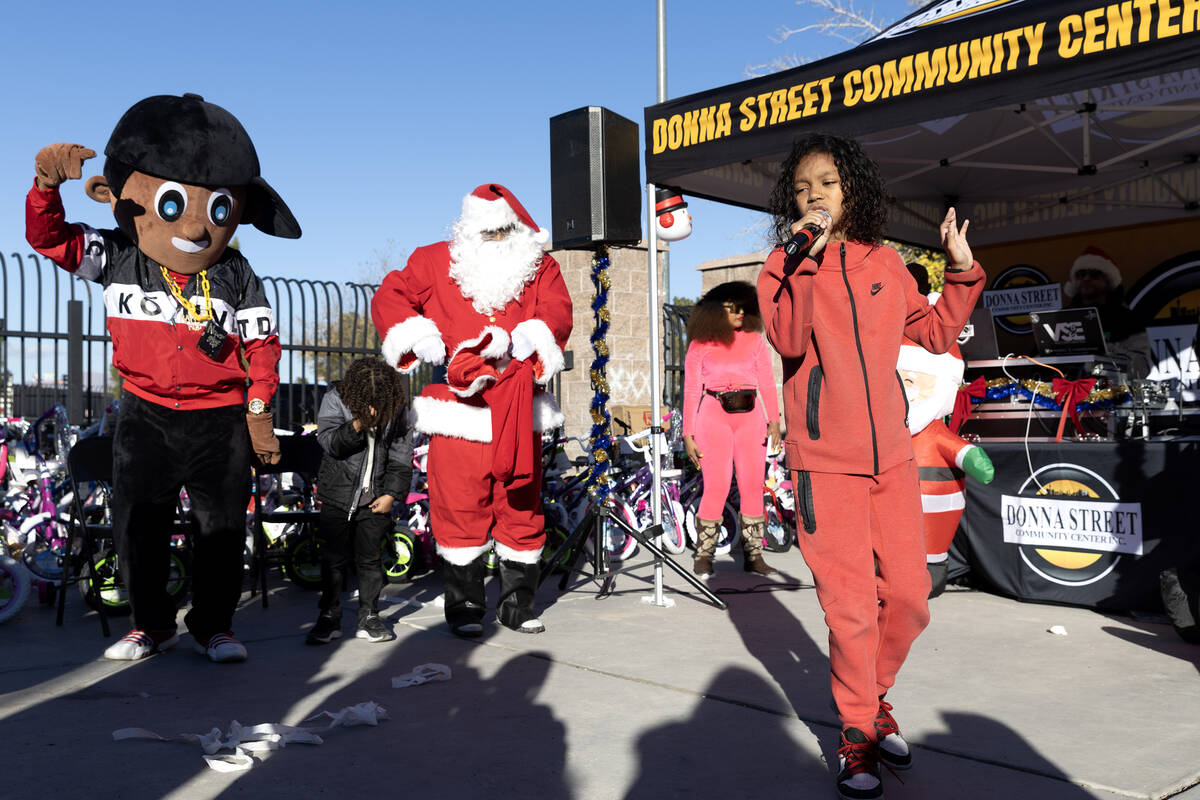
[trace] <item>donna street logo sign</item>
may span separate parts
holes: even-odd
[[[1008,309],[999,307],[993,311],[996,325],[1013,335],[1028,335],[1033,330],[1028,311],[1043,308],[1061,308],[1061,295],[1056,284],[1050,288],[1052,282],[1043,271],[1031,265],[1019,264],[1005,269],[992,282],[990,287],[996,299],[1021,298],[1026,302],[1019,310],[1015,304]],[[1005,314],[1006,309],[1014,312]]]
[[[1021,486],[1019,495],[1002,495],[1002,517],[1004,541],[1016,545],[1026,567],[1044,580],[1063,586],[1084,586],[1102,579],[1112,571],[1123,555],[1141,556],[1143,550],[1142,509],[1140,503],[1121,502],[1112,486],[1093,470],[1070,463],[1058,463],[1042,467]],[[1030,495],[1025,492],[1035,488],[1036,492]]]

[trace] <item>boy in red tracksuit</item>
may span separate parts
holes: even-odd
[[[911,755],[884,699],[915,638],[927,624],[929,589],[918,478],[907,420],[907,401],[895,364],[904,335],[933,352],[945,352],[955,340],[983,288],[984,273],[976,262],[951,208],[941,226],[941,239],[950,261],[942,301],[930,307],[897,252],[880,244],[887,212],[886,197],[877,167],[855,141],[818,133],[797,141],[770,199],[777,245],[759,275],[757,289],[767,338],[783,358],[787,463],[795,473],[799,545],[813,576],[829,630],[832,689],[843,729],[839,746],[838,792],[845,798],[880,798],[879,759],[896,769],[911,767]],[[789,256],[781,246],[807,226],[817,235],[810,246]]]

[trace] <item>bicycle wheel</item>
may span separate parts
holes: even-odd
[[[51,546],[43,536],[39,534],[27,544],[21,554],[21,560],[24,566],[36,577],[44,581],[57,584],[62,581],[62,573],[61,554],[58,548]]]
[[[718,535],[718,540],[715,555],[725,555],[729,553],[738,537],[740,527],[737,512],[727,501],[722,511],[722,525]],[[694,550],[697,538],[697,512],[701,498],[697,497],[690,503],[685,512],[685,520],[688,538]]]
[[[32,584],[32,578],[28,570],[18,561],[4,554],[0,554],[0,623],[4,622],[16,615],[24,605],[30,593]]]
[[[681,554],[687,549],[687,535],[685,529],[683,508],[679,502],[663,497],[662,516],[663,534],[660,541],[663,550],[672,554]],[[653,516],[649,501],[639,504],[637,515],[637,526],[641,531],[653,524]]]
[[[103,602],[106,613],[112,616],[122,616],[130,613],[128,593],[121,575],[118,556],[114,550],[108,548],[96,558],[96,588],[93,592],[91,565],[86,562],[82,564],[76,586],[80,594],[89,607],[98,610],[99,603]],[[190,580],[190,567],[184,551],[173,547],[170,554],[171,562],[167,586],[168,593],[177,605],[181,605],[186,596],[186,589]]]
[[[405,528],[397,526],[391,533],[384,536],[381,545],[381,561],[385,578],[388,583],[402,583],[412,581],[415,567],[420,557],[418,540]]]
[[[547,526],[545,530],[546,540],[539,561],[541,568],[544,569],[550,562],[551,557],[557,552],[560,547],[569,537],[569,533],[565,528],[556,524]],[[570,551],[564,551],[555,563],[552,569],[552,573],[560,573],[564,571],[570,559]]]
[[[313,526],[305,523],[293,534],[288,537],[284,553],[283,569],[286,575],[292,582],[305,589],[316,590],[321,589],[320,554],[320,541]]]
[[[765,507],[765,523],[764,548],[772,552],[785,552],[791,548],[794,540],[794,527],[790,519],[783,516],[770,497],[767,497]]]

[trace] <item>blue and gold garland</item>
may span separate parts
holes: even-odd
[[[981,397],[971,397],[971,403],[976,404],[989,400],[1002,400],[1017,395],[1041,408],[1051,410],[1062,410],[1062,404],[1057,401],[1049,383],[1029,379],[1018,381],[1005,378],[997,378],[988,381],[985,395]],[[1081,402],[1076,405],[1077,411],[1109,410],[1132,402],[1132,396],[1127,386],[1123,385],[1115,388],[1095,389]]]
[[[590,337],[594,355],[589,374],[594,393],[590,408],[593,423],[589,436],[589,465],[584,485],[596,500],[601,501],[612,491],[608,473],[610,467],[609,452],[612,446],[611,417],[608,408],[610,393],[606,377],[606,367],[609,360],[609,350],[605,338],[612,318],[608,305],[608,293],[611,286],[611,280],[608,271],[610,264],[607,247],[602,245],[597,250],[592,263],[591,277],[595,291],[591,306],[594,317],[594,328]]]

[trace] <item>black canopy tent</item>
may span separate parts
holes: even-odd
[[[1106,4],[1088,0],[948,0],[933,2],[862,45],[823,61],[660,103],[645,110],[647,182],[678,187],[686,194],[763,210],[782,161],[797,135],[819,129],[858,137],[882,168],[896,202],[888,233],[897,239],[932,245],[945,208],[952,203],[971,224],[972,244],[982,245],[1200,215],[1200,0],[1124,0]]]

